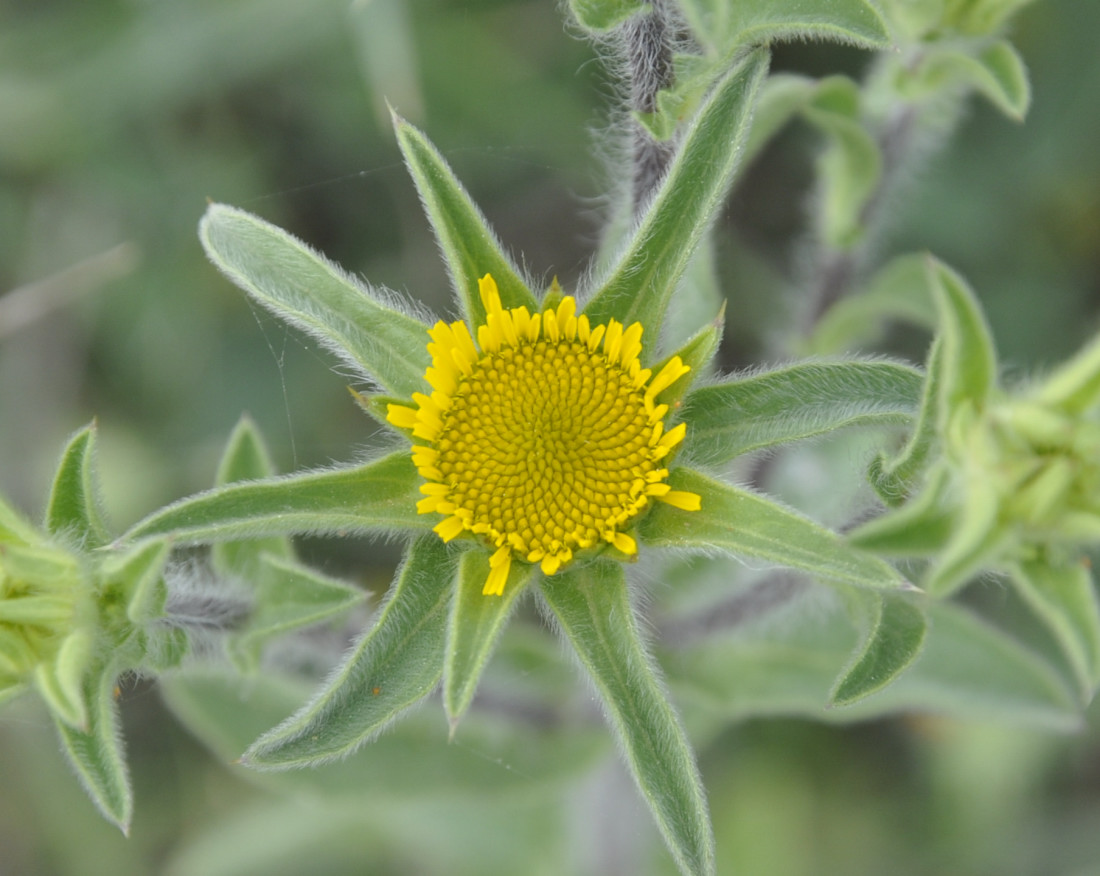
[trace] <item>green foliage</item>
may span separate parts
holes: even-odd
[[[243,203],[380,274],[401,276],[441,313],[460,312],[482,350],[491,327],[478,279],[493,276],[505,308],[555,308],[574,293],[591,325],[642,325],[641,365],[629,373],[652,426],[646,461],[668,467],[630,485],[640,512],[550,565],[519,534],[454,517],[433,493],[431,423],[409,421],[411,407],[443,417],[454,397],[440,377],[438,323],[395,293],[363,282],[269,220],[211,200],[198,230],[207,258],[250,297],[380,391],[352,396],[387,435],[349,463],[337,416],[296,383],[290,335],[257,318],[283,379],[276,409],[305,440],[287,476],[251,416],[238,420],[211,488],[153,510],[118,536],[96,471],[101,439],[94,423],[70,437],[48,491],[41,530],[0,500],[0,703],[32,691],[58,730],[64,757],[105,819],[128,833],[135,806],[118,705],[129,677],[156,678],[171,714],[240,776],[285,802],[245,803],[174,856],[176,873],[292,872],[332,866],[483,874],[607,869],[647,872],[648,844],[587,859],[570,806],[594,788],[611,747],[591,716],[592,691],[670,857],[683,874],[723,872],[730,791],[699,771],[696,746],[721,761],[731,724],[788,715],[840,724],[910,712],[1079,730],[1100,681],[1100,601],[1089,563],[1100,537],[1100,341],[1058,340],[1066,362],[1024,382],[1005,379],[997,298],[982,302],[957,270],[886,237],[935,149],[947,143],[975,93],[1019,123],[1033,98],[1024,57],[1005,34],[1022,0],[838,0],[823,5],[783,0],[571,0],[568,11],[601,51],[620,51],[626,76],[658,71],[614,118],[612,191],[632,191],[587,271],[562,242],[585,236],[557,215],[546,188],[519,189],[558,158],[454,148],[455,143],[516,139],[506,120],[522,119],[541,149],[592,115],[547,84],[539,26],[510,43],[496,36],[508,15],[543,15],[491,4],[470,24],[384,0],[345,8],[233,1],[222,10],[135,11],[126,42],[75,26],[68,46],[85,66],[16,81],[0,63],[0,159],[31,179],[54,161],[80,166],[102,128],[131,132],[134,122],[105,113],[104,94],[131,110],[167,106],[174,129],[231,131],[256,102],[252,75],[291,56],[311,69],[324,33],[358,38],[377,110],[385,88],[444,148],[392,110],[388,114],[412,187],[359,177],[343,214],[314,223],[315,201],[342,198],[347,177],[266,199],[241,180],[288,143],[333,142],[333,166],[399,167],[392,140],[365,159],[347,124],[364,102],[335,89],[327,107],[293,104],[287,131],[225,164],[218,199]],[[183,316],[211,274],[166,281],[162,333],[142,362],[163,415],[188,426],[187,439],[150,434],[132,443],[177,477],[193,469],[157,448],[204,435],[267,385],[207,328],[190,332]],[[754,200],[774,143],[807,136],[816,144],[797,269],[780,271],[727,237],[747,213],[763,230],[775,219]],[[127,247],[0,300],[0,335],[22,324],[26,302],[51,301],[50,282],[98,284],[136,267]],[[455,296],[443,304],[418,242],[399,265],[376,260],[373,240],[415,234],[412,199],[419,196]],[[872,54],[864,72],[839,55],[847,74],[768,73],[773,56],[796,69],[781,42],[832,41]],[[240,91],[209,115],[200,110],[202,66],[225,53]],[[897,324],[933,335],[923,369],[867,352],[897,341]],[[1040,223],[1052,238],[1084,235],[1092,214],[1058,201]],[[127,58],[166,55],[179,69],[161,82],[119,81]],[[37,212],[63,248],[65,223],[0,188],[0,227]],[[401,551],[396,575],[373,615],[361,607],[381,565]],[[44,45],[29,25],[2,42],[28,60]],[[450,29],[460,34],[462,64],[428,63]],[[184,178],[203,151],[183,137],[171,165]],[[546,226],[536,235],[513,218],[521,201],[536,204]],[[544,239],[562,280],[532,282]],[[926,208],[947,228],[966,210],[951,197]],[[553,499],[544,526],[593,513]],[[532,264],[509,256],[487,216],[529,251]],[[109,463],[107,484],[136,485],[128,461]],[[511,565],[499,597],[486,586],[504,551]],[[396,544],[365,553],[348,536],[390,537]],[[175,228],[142,239],[162,270],[157,242],[182,236]],[[761,351],[778,364],[720,373]],[[792,279],[804,296],[797,311],[777,298]],[[291,101],[304,79],[296,67],[280,94]],[[582,685],[563,670],[562,651],[574,654]],[[113,316],[148,322],[127,299]],[[307,179],[330,174],[323,161],[300,171]],[[992,238],[1002,211],[982,212]],[[563,82],[587,65],[564,62]],[[282,841],[256,853],[273,828]],[[260,194],[276,188],[255,170]],[[750,862],[745,872],[785,872]]]

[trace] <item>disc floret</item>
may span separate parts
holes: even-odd
[[[640,364],[643,327],[637,322],[627,327],[615,320],[593,327],[568,295],[555,307],[532,315],[525,306],[504,310],[495,281],[487,274],[478,283],[487,318],[477,329],[476,345],[465,322],[438,322],[429,332],[432,363],[424,375],[433,392],[413,394],[416,407],[390,404],[387,420],[413,434],[413,461],[425,481],[417,511],[445,515],[433,530],[446,542],[468,532],[493,549],[485,594],[501,595],[514,558],[539,565],[545,574],[552,575],[579,554],[609,546],[628,558],[637,553],[637,542],[628,531],[654,498],[689,511],[699,509],[699,495],[669,488],[667,457],[683,441],[686,425],[664,428],[669,405],[658,402],[659,394],[691,369],[675,355],[655,374]]]

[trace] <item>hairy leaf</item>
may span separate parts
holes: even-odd
[[[88,794],[104,816],[121,829],[124,834],[128,834],[133,807],[132,794],[125,758],[115,695],[115,680],[111,674],[103,673],[86,679],[84,690],[88,701],[86,707],[88,722],[86,728],[78,728],[55,718],[55,724],[61,737],[62,749]]]
[[[96,431],[94,423],[77,432],[70,440],[63,454],[54,480],[46,510],[45,528],[52,533],[62,533],[79,538],[87,548],[100,547],[110,539],[99,502],[95,468],[95,443]]]
[[[609,720],[621,740],[626,760],[680,869],[684,874],[713,874],[715,869],[714,841],[703,790],[692,749],[642,643],[628,595],[624,573],[619,563],[599,561],[582,568],[569,570],[544,580],[541,593],[556,621],[603,700]]]
[[[535,572],[535,566],[513,562],[502,596],[487,596],[482,591],[489,572],[488,554],[480,549],[465,553],[460,562],[456,592],[449,619],[443,682],[443,701],[453,733],[472,700],[484,669],[496,646],[503,628]]]
[[[638,531],[643,542],[650,545],[709,550],[720,549],[742,557],[751,558],[809,573],[827,579],[869,588],[892,589],[908,586],[901,575],[889,564],[849,544],[830,530],[767,497],[713,480],[685,467],[672,472],[670,483],[674,489],[693,492],[701,496],[701,511],[685,511],[658,502],[641,523]]]
[[[644,328],[646,338],[658,338],[666,307],[703,236],[724,199],[739,165],[741,150],[749,128],[753,104],[767,68],[768,53],[758,49],[723,75],[691,122],[672,163],[620,257],[584,310],[595,325],[614,318],[628,324],[638,320]]]
[[[919,405],[923,377],[918,370],[895,362],[868,360],[806,362],[702,387],[688,394],[680,414],[688,425],[689,445],[697,458],[708,463],[722,463],[746,452],[821,435],[849,426],[906,424],[912,421]]]
[[[373,627],[362,638],[318,695],[289,719],[260,738],[247,751],[243,759],[248,765],[264,769],[283,769],[313,765],[345,756],[376,736],[405,711],[429,694],[439,682],[443,669],[448,608],[452,597],[455,558],[438,537],[431,533],[413,543],[392,592]]]
[[[321,344],[387,390],[406,397],[424,388],[423,375],[429,363],[427,325],[397,308],[394,293],[381,293],[357,281],[287,232],[244,211],[220,204],[211,204],[199,225],[199,235],[208,256],[228,278],[272,312],[316,338]]]
[[[1095,584],[1087,567],[1081,563],[1052,564],[1048,561],[1036,560],[1012,566],[1012,578],[1024,599],[1053,633],[1071,668],[1082,704],[1090,702],[1100,681],[1100,611]]]
[[[123,538],[132,539],[166,534],[182,542],[203,542],[289,534],[369,532],[383,530],[423,531],[431,525],[416,513],[419,478],[408,451],[400,451],[375,461],[354,467],[309,471],[271,479],[224,485],[174,503],[139,522]]]
[[[398,142],[444,256],[454,288],[463,304],[466,316],[473,326],[485,321],[485,310],[480,298],[478,279],[489,272],[496,281],[504,308],[523,306],[537,309],[535,298],[502,248],[484,217],[455,176],[447,163],[423,133],[394,114],[394,125]]]
[[[927,631],[927,622],[924,612],[908,598],[899,594],[875,593],[872,597],[875,603],[864,642],[852,663],[838,680],[829,698],[833,706],[847,706],[882,689],[892,682],[916,660],[922,649]]]

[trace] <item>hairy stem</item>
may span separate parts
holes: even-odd
[[[624,27],[624,40],[630,76],[630,105],[632,110],[639,113],[652,113],[657,109],[657,92],[672,86],[674,79],[672,44],[673,33],[668,17],[667,0],[652,0],[650,13],[633,17]],[[672,143],[656,141],[641,124],[634,122],[632,134],[633,190],[633,210],[636,217],[663,176],[673,153]]]

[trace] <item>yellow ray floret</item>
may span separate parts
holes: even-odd
[[[484,594],[501,595],[514,559],[540,564],[543,574],[553,575],[579,553],[606,546],[627,557],[637,554],[637,543],[628,530],[654,499],[684,510],[699,510],[699,495],[670,489],[665,459],[685,439],[685,424],[664,428],[668,405],[658,403],[658,396],[691,369],[674,356],[654,375],[640,364],[643,328],[639,322],[626,326],[614,320],[592,328],[586,315],[576,315],[576,300],[566,295],[556,307],[534,315],[524,307],[504,309],[494,279],[487,274],[478,283],[487,318],[476,330],[477,344],[465,322],[437,323],[429,332],[432,363],[425,375],[431,394],[414,393],[412,405],[390,404],[387,420],[414,435],[413,463],[425,481],[417,511],[444,515],[434,530],[446,542],[468,532],[493,549]]]

